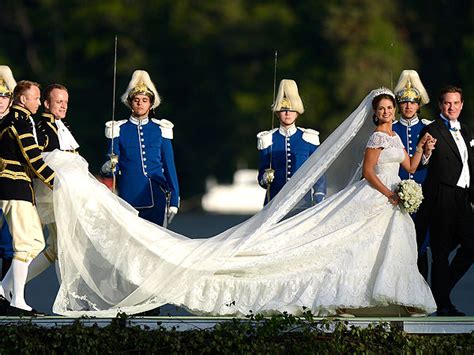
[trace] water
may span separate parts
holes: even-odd
[[[213,236],[248,219],[251,216],[241,215],[219,215],[199,213],[182,213],[177,215],[170,229],[176,232],[192,238],[203,238]],[[26,290],[26,300],[36,309],[51,314],[52,306],[59,287],[56,276],[54,267],[51,267],[44,272],[28,284]],[[471,267],[469,271],[459,283],[453,291],[452,298],[453,303],[461,310],[470,316],[474,316],[474,303],[471,301],[474,294],[474,268]],[[171,305],[166,305],[160,308],[161,315],[188,315],[189,313],[184,310]]]

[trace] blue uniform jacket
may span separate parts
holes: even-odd
[[[275,171],[275,177],[273,181],[270,185],[270,200],[280,191],[283,186],[294,174],[315,150],[319,145],[319,133],[315,130],[296,127],[292,127],[287,130],[281,127],[270,131],[260,132],[257,136],[258,140],[259,158],[259,166],[258,183],[264,188],[268,188],[263,179],[263,175],[266,169],[270,167],[270,155],[272,161],[271,166]],[[311,198],[313,203],[318,203],[326,196],[326,183],[324,175],[318,181],[313,188]],[[265,199],[265,205],[269,202],[267,195]]]
[[[174,160],[174,155],[171,141],[173,124],[167,120],[147,119],[140,121],[132,117],[128,120],[122,120],[114,123],[114,132],[112,132],[112,122],[106,122],[106,136],[109,140],[109,153],[111,152],[112,136],[113,133],[114,154],[118,155],[118,164],[116,170],[119,196],[136,208],[151,208],[157,206],[164,209],[166,201],[154,201],[160,194],[153,190],[159,188],[170,193],[170,206],[179,207],[179,189],[177,175]]]
[[[0,230],[0,258],[12,258],[14,254],[14,252],[12,244],[12,237],[10,233],[8,225],[6,221],[3,216],[3,212],[4,211],[0,210],[0,216],[3,220],[2,228]]]
[[[409,156],[412,157],[416,150],[416,146],[419,140],[421,130],[427,125],[431,123],[431,121],[425,119],[413,118],[409,121],[401,117],[400,117],[399,121],[394,122],[392,129],[400,136],[401,140],[405,147]],[[410,174],[402,168],[400,168],[399,175],[401,179],[407,179],[409,178],[414,180],[421,185],[425,179],[427,170],[422,167],[420,162],[421,169],[417,170],[414,174]]]

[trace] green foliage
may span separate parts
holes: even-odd
[[[188,331],[168,330],[158,325],[157,329],[143,329],[137,326],[126,326],[127,317],[123,316],[102,329],[96,325],[88,327],[82,326],[79,319],[73,325],[59,328],[45,328],[26,323],[19,325],[5,325],[0,328],[0,353],[5,354],[31,354],[46,353],[50,354],[69,353],[106,354],[113,353],[142,353],[159,352],[176,354],[181,353],[271,353],[279,354],[290,353],[383,353],[391,354],[406,353],[471,353],[474,349],[474,334],[446,335],[417,335],[407,334],[398,328],[383,323],[363,328],[350,326],[345,322],[325,320],[315,320],[309,311],[298,317],[285,313],[267,318],[260,315],[250,315],[245,319],[233,319],[227,322],[217,324],[213,329],[196,329]]]

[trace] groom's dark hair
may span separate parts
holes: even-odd
[[[463,91],[461,88],[451,85],[447,85],[449,86],[445,86],[441,91],[438,98],[438,102],[441,104],[443,103],[444,99],[444,95],[447,93],[458,93],[460,94],[461,102],[463,102],[464,101],[463,96]]]

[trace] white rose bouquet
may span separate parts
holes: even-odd
[[[397,189],[397,194],[400,199],[400,207],[405,211],[409,213],[413,213],[417,211],[420,206],[423,199],[423,195],[421,185],[417,183],[413,180],[409,179],[410,180],[403,180],[398,184]]]

